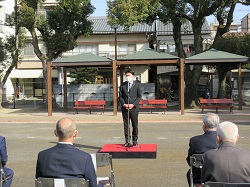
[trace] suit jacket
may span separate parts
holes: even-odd
[[[189,166],[190,164],[190,156],[192,156],[194,154],[202,154],[205,152],[209,150],[218,148],[217,139],[217,132],[215,131],[206,131],[204,134],[192,137],[190,140],[189,145],[188,155],[186,159],[186,160]],[[193,168],[193,178],[195,183],[200,183],[201,177],[201,170],[198,168]],[[187,177],[189,177],[188,175]]]
[[[8,159],[7,152],[6,144],[5,137],[1,136],[0,137],[0,153],[1,161],[3,168],[6,164]]]
[[[83,178],[89,181],[91,187],[97,187],[97,178],[93,164],[92,160],[91,155],[76,148],[72,145],[68,144],[62,144],[58,143],[56,146],[40,152],[38,156],[36,168],[36,178],[40,177],[61,178]]]
[[[138,81],[134,80],[132,86],[128,92],[128,83],[127,81],[123,82],[121,86],[120,85],[119,94],[119,100],[123,109],[123,104],[134,104],[134,108],[137,109],[139,109],[139,103],[141,99],[142,95],[141,87],[141,83]],[[129,101],[128,99],[129,97]]]
[[[220,182],[243,183],[249,183],[250,181],[250,152],[247,152],[236,148],[234,144],[229,142],[224,142],[226,143],[221,144],[218,149],[212,150],[205,153],[204,152],[203,159],[204,161],[202,171],[202,181],[204,182],[211,181]]]

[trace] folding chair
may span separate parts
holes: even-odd
[[[2,187],[4,182],[6,183],[6,187],[10,186],[8,184],[7,178],[4,172],[4,167],[3,169],[1,157],[0,155],[0,179],[1,179],[0,183],[0,187]]]
[[[41,177],[35,180],[35,186],[38,187],[89,187],[89,182],[83,178],[67,178],[63,179],[55,178],[45,178]]]
[[[206,182],[203,186],[204,187],[249,187],[250,185],[250,183],[235,183],[219,182],[211,182],[210,181]]]
[[[202,154],[192,154],[194,155],[190,156],[190,187],[199,186],[203,186],[200,184],[194,184],[193,175],[193,167],[201,169],[202,167],[202,163],[203,157],[202,159]]]
[[[94,153],[96,154],[91,154],[92,159],[97,175],[97,181],[102,181],[104,185],[104,186],[108,186],[115,187],[114,170],[113,171],[112,157],[113,156],[108,153]],[[102,171],[100,167],[104,167],[105,166],[110,166],[110,170],[109,173],[110,173],[108,177],[98,177],[99,173],[98,175],[99,171],[98,173],[99,170],[101,174],[105,172],[103,168]],[[99,169],[98,170],[98,171],[97,170],[98,167]]]

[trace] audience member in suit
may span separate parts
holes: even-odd
[[[78,133],[76,127],[76,123],[72,120],[68,118],[63,118],[58,121],[56,125],[56,130],[54,130],[54,134],[58,137],[58,143],[53,147],[43,151],[39,152],[37,160],[36,171],[36,178],[42,177],[53,178],[84,178],[85,180],[89,180],[89,187],[97,187],[97,178],[92,160],[91,155],[78,149],[73,146],[73,141],[76,137]],[[101,181],[98,186],[103,186]]]
[[[217,140],[217,134],[216,130],[219,124],[220,120],[219,116],[217,114],[211,113],[207,113],[203,118],[203,123],[202,128],[204,132],[204,134],[192,137],[189,142],[189,144],[188,155],[186,159],[188,164],[190,165],[190,157],[194,154],[202,154],[207,151],[212,149],[216,149],[218,147]],[[193,168],[193,178],[194,184],[201,184],[201,170],[198,168]],[[188,182],[190,185],[190,170],[188,170],[187,177]]]
[[[130,69],[125,72],[126,77],[126,81],[122,83],[122,84],[119,89],[119,100],[121,104],[121,108],[122,112],[124,127],[125,142],[124,146],[126,147],[130,147],[130,130],[129,126],[128,117],[129,115],[129,120],[131,120],[133,129],[132,132],[132,136],[133,146],[138,146],[138,123],[139,103],[140,101],[142,96],[141,85],[140,81],[136,80],[134,80],[134,72]]]
[[[3,168],[4,174],[7,180],[8,185],[6,185],[6,182],[3,182],[3,187],[10,186],[11,186],[11,185],[13,178],[14,172],[9,168],[5,167],[8,160],[7,150],[6,145],[5,137],[1,136],[0,137],[0,151],[1,165]]]
[[[226,121],[226,122],[221,123],[217,130],[217,140],[219,144],[219,149],[211,150],[205,153],[204,153],[203,157],[202,182],[212,181],[215,182],[243,183],[250,183],[250,153],[242,150],[236,147],[235,143],[239,140],[238,127],[234,123]]]

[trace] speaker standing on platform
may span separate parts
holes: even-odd
[[[138,123],[139,103],[140,101],[142,96],[141,85],[140,81],[136,80],[134,80],[134,72],[130,69],[125,72],[126,77],[126,81],[121,84],[119,91],[119,100],[121,104],[121,108],[122,112],[124,127],[125,142],[124,146],[126,147],[130,147],[130,141],[131,137],[130,132],[130,121],[131,119],[132,127],[132,136],[133,146],[137,147],[138,145],[138,141],[137,143],[138,137]]]

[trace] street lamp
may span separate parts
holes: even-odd
[[[117,30],[118,26],[119,25],[115,24],[110,27],[113,29],[114,29],[115,37],[115,60],[117,60]]]

